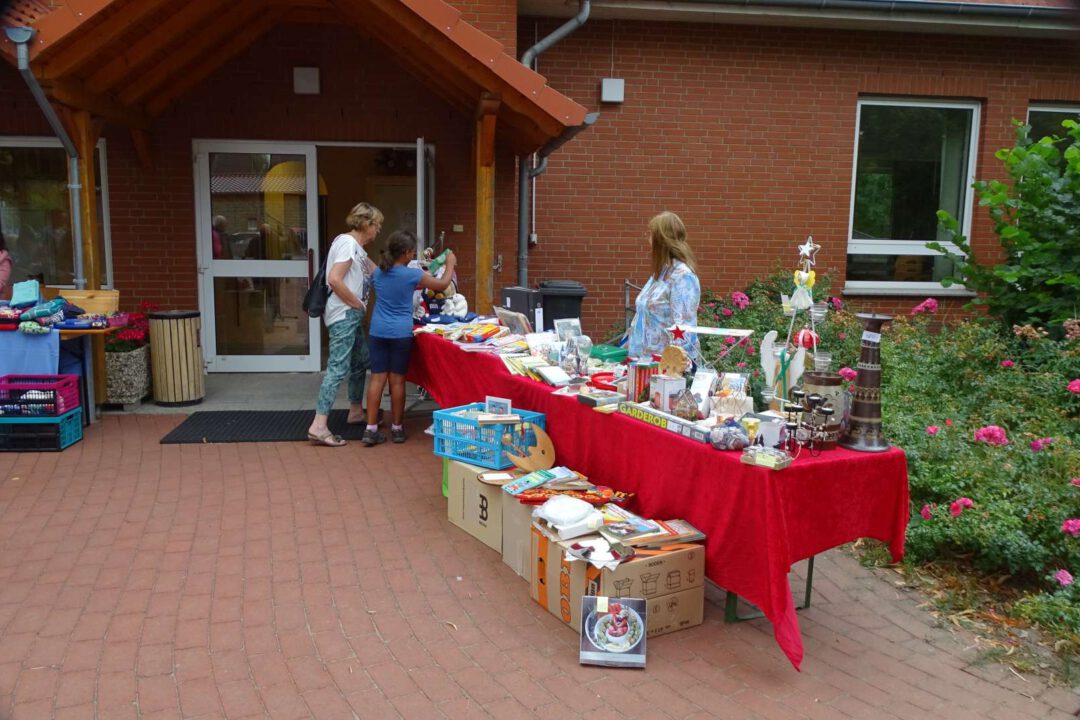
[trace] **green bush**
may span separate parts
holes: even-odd
[[[1031,323],[1050,325],[1059,336],[1058,326],[1080,313],[1080,127],[1073,119],[1063,122],[1065,138],[1049,137],[1034,141],[1029,137],[1030,126],[1018,123],[1016,146],[997,151],[1010,181],[979,181],[975,183],[980,206],[988,208],[1005,257],[1002,263],[992,266],[977,263],[967,238],[961,234],[957,221],[945,211],[939,211],[938,215],[945,233],[963,254],[948,251],[939,243],[928,243],[928,247],[949,255],[955,264],[955,274],[941,282],[947,287],[956,281],[981,294],[973,303],[986,306],[992,315],[1009,325]]]

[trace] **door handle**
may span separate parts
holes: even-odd
[[[198,272],[200,275],[204,275],[209,270],[209,266],[199,266],[198,268]]]
[[[493,272],[502,272],[503,259],[501,254],[498,254],[497,257],[496,262],[493,264],[492,269]]]

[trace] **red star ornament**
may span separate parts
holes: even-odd
[[[676,340],[680,340],[684,339],[685,333],[683,329],[676,325],[672,328],[672,338]]]

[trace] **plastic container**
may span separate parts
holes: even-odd
[[[82,412],[80,407],[59,417],[0,417],[0,452],[26,452],[61,451],[82,439]]]
[[[582,283],[572,280],[549,280],[539,282],[539,289],[542,299],[542,304],[544,311],[544,330],[550,330],[554,329],[554,320],[568,318],[580,318],[582,301],[586,294],[586,288]]]
[[[608,344],[594,345],[589,356],[608,363],[620,363],[626,359],[628,352],[626,348],[613,346]]]
[[[63,415],[80,407],[79,375],[7,375],[0,378],[0,418],[13,417],[54,417]]]
[[[507,450],[513,450],[503,443],[503,436],[512,428],[514,424],[481,425],[476,419],[458,414],[467,411],[484,412],[485,403],[473,403],[468,405],[433,412],[434,428],[434,451],[436,455],[491,469],[505,469],[514,465],[506,456]],[[533,423],[546,430],[544,414],[514,408],[513,413],[521,417],[521,421]]]

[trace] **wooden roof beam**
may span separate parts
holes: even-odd
[[[215,18],[214,22],[202,33],[189,39],[176,50],[162,58],[158,63],[134,79],[134,81],[119,91],[121,102],[132,104],[145,101],[159,89],[169,94],[169,89],[165,87],[172,80],[182,81],[188,67],[197,64],[201,66],[205,64],[204,57],[211,61],[216,58],[218,68],[224,63],[220,59],[223,53],[233,55],[231,46],[236,35],[244,31],[245,27],[268,15],[266,4],[262,2],[237,2]]]
[[[65,39],[46,47],[33,60],[38,77],[45,80],[58,78],[72,74],[85,65],[88,60],[118,40],[133,26],[151,17],[164,7],[168,6],[174,0],[129,0],[125,2],[115,0],[108,21],[99,23],[92,33],[81,33],[74,39]]]
[[[102,92],[116,87],[126,78],[135,76],[155,59],[167,53],[170,47],[181,43],[201,24],[210,24],[220,7],[220,0],[192,0],[183,4],[177,11],[165,15],[154,29],[136,38],[122,50],[114,54],[111,60],[100,65],[86,79],[86,87],[94,92]]]
[[[152,117],[160,114],[179,98],[196,87],[235,56],[245,51],[257,40],[271,29],[280,19],[279,12],[262,10],[254,20],[245,22],[241,30],[231,34],[229,44],[218,53],[199,62],[185,66],[181,75],[175,78],[148,102],[147,111]]]
[[[110,122],[130,128],[146,129],[150,123],[150,118],[144,110],[118,102],[108,96],[90,92],[77,81],[61,79],[42,84],[47,93],[55,102],[77,110],[83,110]]]

